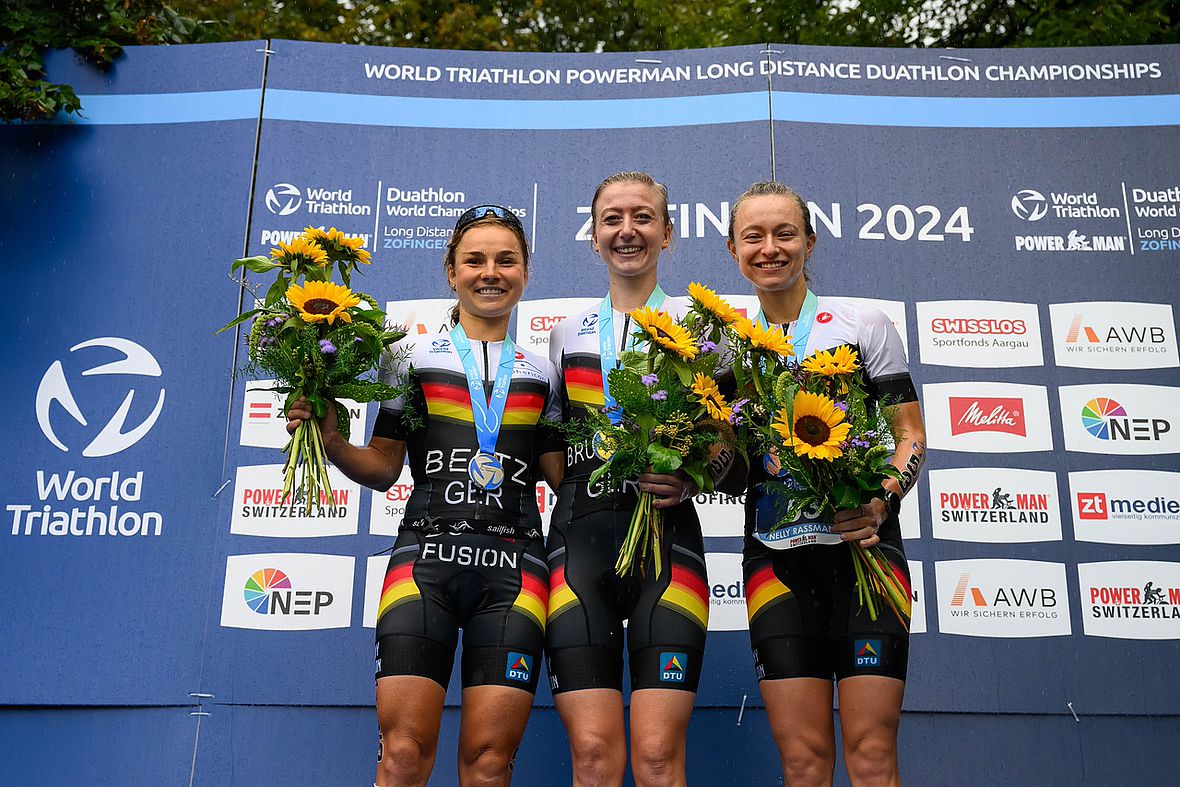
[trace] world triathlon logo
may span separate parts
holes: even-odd
[[[530,682],[533,665],[533,658],[527,654],[516,652],[509,652],[507,658],[506,678],[510,680],[527,683]]]
[[[680,652],[662,652],[660,655],[660,662],[661,666],[660,675],[660,681],[669,682],[683,683],[685,680],[685,668],[687,664],[687,654]]]
[[[244,585],[244,599],[247,606],[254,612],[264,615],[271,613],[274,591],[292,590],[292,584],[288,576],[281,569],[267,568],[253,573]]]
[[[285,183],[278,183],[268,190],[265,197],[265,205],[271,213],[282,216],[286,216],[296,212],[302,206],[302,195],[300,189],[293,184]]]
[[[1038,221],[1047,215],[1048,209],[1048,203],[1044,195],[1033,189],[1024,189],[1015,194],[1011,201],[1011,209],[1017,217],[1030,222]]]
[[[145,437],[155,424],[162,410],[166,391],[161,388],[158,392],[154,408],[138,425],[124,431],[137,391],[131,387],[109,420],[82,450],[82,455],[89,458],[113,455],[129,448]],[[89,421],[78,403],[61,361],[56,359],[43,375],[37,390],[35,405],[36,417],[41,430],[50,443],[65,453],[70,450],[54,429],[52,418],[53,406],[55,402],[82,427],[90,426]],[[70,353],[89,348],[106,348],[122,355],[120,359],[94,366],[81,372],[79,377],[98,377],[112,375],[139,377],[162,377],[162,372],[157,360],[144,348],[131,340],[115,337],[103,337],[82,342],[70,348]]]

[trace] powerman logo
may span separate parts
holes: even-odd
[[[1034,189],[1023,189],[1013,196],[1011,202],[1011,209],[1017,217],[1030,222],[1038,221],[1046,216],[1048,211],[1048,203],[1044,195]]]
[[[286,216],[297,212],[302,204],[302,193],[297,186],[287,183],[277,183],[268,190],[265,197],[265,205],[270,212],[281,216]]]
[[[82,449],[82,455],[89,458],[108,456],[127,450],[148,434],[155,424],[162,410],[166,391],[160,387],[153,410],[132,428],[125,430],[136,392],[136,388],[130,388],[121,403],[102,428]],[[37,390],[35,406],[38,425],[48,441],[63,452],[70,450],[54,429],[53,416],[55,402],[81,426],[89,427],[90,423],[77,401],[73,390],[79,383],[70,384],[61,360],[55,360],[43,375]],[[101,337],[82,342],[70,348],[70,353],[89,348],[106,348],[122,355],[120,359],[90,367],[79,373],[81,377],[120,375],[135,377],[162,377],[162,371],[156,359],[144,348],[131,340],[115,337]]]
[[[509,652],[507,656],[505,677],[510,680],[526,683],[530,682],[534,662],[532,656],[517,652]]]

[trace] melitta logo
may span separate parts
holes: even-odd
[[[566,315],[538,315],[531,318],[529,325],[532,330],[538,332],[550,332],[554,326],[566,319]]]
[[[271,187],[265,195],[265,205],[270,212],[281,216],[289,215],[296,212],[302,204],[302,195],[300,190],[297,186],[287,183],[278,183]]]
[[[1088,635],[1140,639],[1180,639],[1180,564],[1154,561],[1127,561],[1078,564],[1079,588],[1082,600],[1084,633]]]
[[[1026,436],[1023,400],[1019,398],[1003,397],[949,397],[949,404],[951,431],[952,436],[974,432],[996,432],[1022,436]]]
[[[161,413],[165,398],[165,390],[160,388],[152,411],[130,430],[124,431],[137,392],[132,388],[127,393],[121,404],[102,428],[82,449],[82,456],[90,458],[108,456],[127,450],[149,433]],[[54,430],[51,415],[55,401],[81,426],[89,426],[89,422],[78,404],[61,361],[56,359],[43,375],[37,390],[35,405],[36,417],[41,430],[50,443],[65,453],[70,450]],[[150,352],[131,340],[115,337],[103,337],[82,342],[70,348],[71,353],[90,348],[106,348],[122,355],[121,359],[100,364],[78,373],[82,377],[117,375],[148,377],[162,377],[161,368]]]
[[[1069,473],[1076,540],[1098,543],[1155,545],[1180,543],[1180,501],[1175,492],[1180,486],[1180,473],[1142,470],[1107,470]]]
[[[993,543],[1010,543],[1061,540],[1061,522],[1057,499],[1057,478],[1054,472],[1003,468],[962,468],[930,471],[928,481],[930,489],[933,531],[935,538]]]
[[[1054,348],[1058,365],[1078,368],[1121,369],[1165,368],[1180,366],[1172,306],[1168,304],[1129,302],[1084,302],[1049,305],[1054,337]]]
[[[227,627],[269,630],[302,630],[348,627],[350,620],[354,558],[345,556],[302,554],[271,554],[267,555],[235,555],[227,558],[220,625]]]
[[[961,560],[936,562],[935,566],[938,591],[940,630],[945,633],[991,637],[1026,637],[1066,635],[1070,633],[1069,606],[1063,601],[1066,597],[1065,568],[1063,564],[1021,560]]]
[[[687,654],[682,652],[660,652],[660,681],[667,682],[683,683],[685,679],[685,672],[688,662]]]
[[[1035,190],[1029,189],[1023,189],[1013,196],[1010,205],[1013,212],[1017,217],[1030,222],[1037,221],[1045,217],[1048,211],[1048,204],[1043,194]]]
[[[1091,435],[1099,440],[1124,441],[1159,441],[1161,437],[1170,431],[1170,422],[1161,418],[1130,418],[1125,408],[1115,400],[1105,397],[1098,397],[1087,402],[1081,409],[1080,417],[1083,428]]]
[[[517,652],[509,652],[507,656],[507,665],[505,677],[510,680],[526,683],[530,682],[533,665],[534,661],[532,656]]]

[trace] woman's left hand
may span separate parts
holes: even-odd
[[[640,490],[653,494],[653,505],[657,508],[667,508],[677,505],[695,495],[695,484],[684,474],[679,471],[670,474],[647,472],[637,478]]]
[[[862,548],[871,548],[881,542],[877,532],[881,524],[887,519],[888,507],[884,500],[876,498],[867,503],[852,509],[845,509],[838,512],[834,518],[833,530],[841,535],[842,539],[849,542],[857,541]]]

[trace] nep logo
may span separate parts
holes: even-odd
[[[1059,389],[1066,449],[1077,452],[1127,455],[1180,453],[1180,436],[1173,428],[1167,416],[1180,410],[1180,389],[1163,386],[1106,384],[1099,385],[1063,386]]]
[[[354,558],[350,556],[322,555],[294,553],[234,555],[227,557],[220,624],[225,627],[278,631],[344,628],[350,624]]]
[[[951,397],[949,403],[951,422],[951,435],[957,435],[975,432],[997,432],[1022,436],[1026,436],[1023,400],[1019,398]]]
[[[661,652],[660,657],[661,668],[660,673],[660,681],[669,682],[684,683],[685,679],[685,669],[688,662],[686,653],[680,652]]]
[[[509,652],[507,656],[507,666],[505,675],[507,679],[526,683],[530,682],[533,664],[533,657],[527,654],[516,652]]]
[[[1180,502],[1175,491],[1180,487],[1180,473],[1163,471],[1133,470],[1107,470],[1069,473],[1069,480],[1073,509],[1075,536],[1076,540],[1098,543],[1148,545],[1180,543]]]
[[[853,648],[855,665],[857,667],[880,667],[882,646],[881,641],[876,639],[869,640],[855,640]]]
[[[1081,413],[1081,423],[1088,433],[1101,440],[1159,440],[1162,434],[1170,431],[1170,423],[1164,419],[1129,418],[1125,408],[1115,400],[1104,397],[1089,400],[1083,407]]]
[[[1125,302],[1081,302],[1049,305],[1057,365],[1066,367],[1104,369],[1133,369],[1172,368],[1180,366],[1172,304]]]
[[[1013,212],[1017,217],[1030,222],[1034,222],[1046,217],[1048,210],[1048,204],[1043,194],[1033,189],[1023,189],[1013,196],[1010,205]]]

